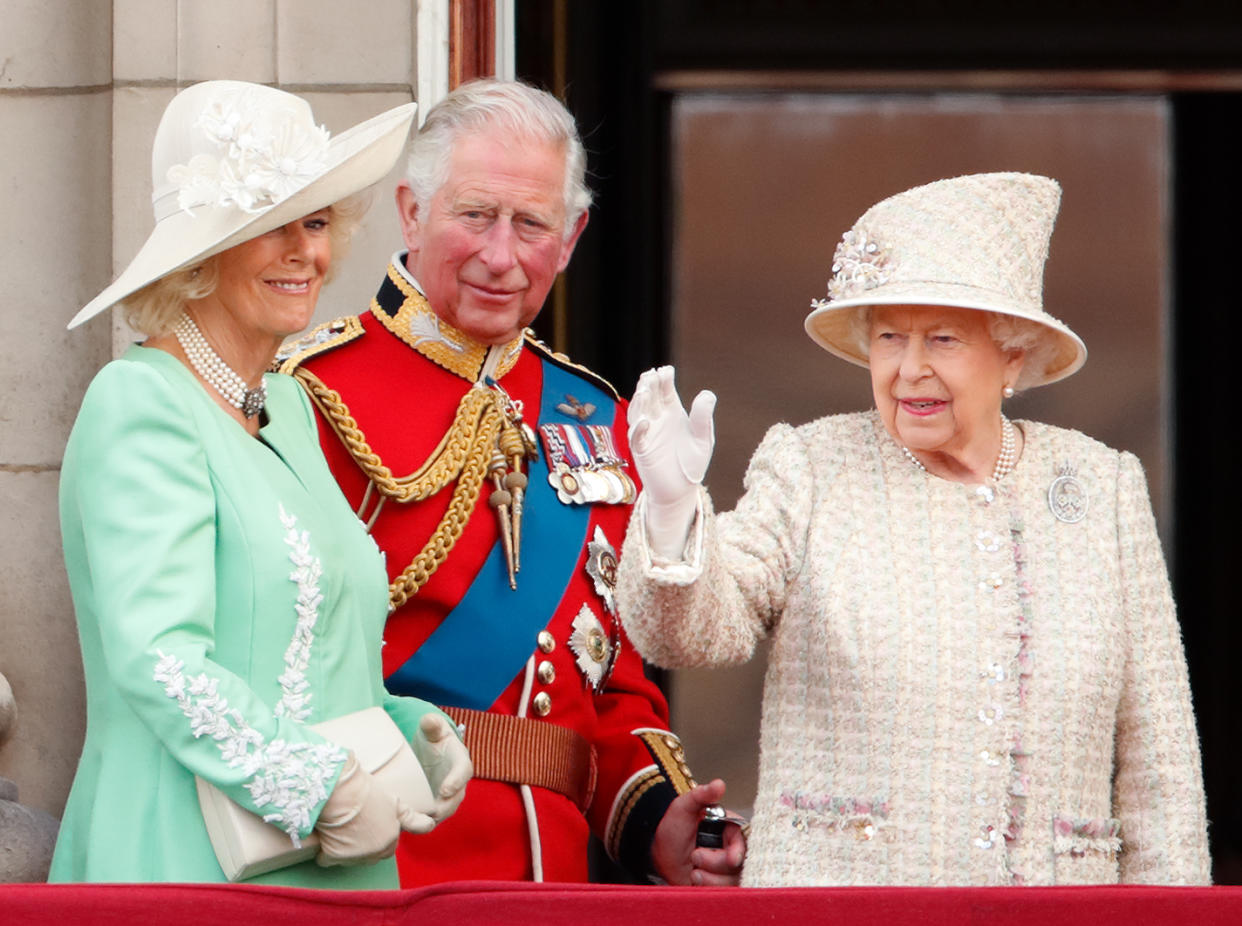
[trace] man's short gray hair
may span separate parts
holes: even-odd
[[[564,235],[569,237],[581,214],[591,206],[592,196],[585,182],[586,156],[574,119],[562,103],[549,93],[518,81],[483,78],[463,83],[429,110],[424,123],[412,142],[407,163],[407,177],[420,213],[428,208],[432,198],[447,180],[453,149],[459,138],[468,134],[498,129],[518,137],[545,142],[565,150],[564,208],[566,219]]]

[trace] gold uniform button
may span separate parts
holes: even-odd
[[[537,636],[537,643],[540,650],[546,654],[551,653],[555,648],[556,642],[552,634],[546,630],[541,630]]]
[[[539,692],[533,699],[533,706],[536,714],[542,717],[548,715],[551,709],[551,697],[545,692]]]
[[[539,664],[537,672],[538,678],[541,683],[546,685],[552,683],[555,679],[556,675],[555,666],[551,661],[544,660]]]

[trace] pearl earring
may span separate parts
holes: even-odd
[[[1015,393],[1014,388],[1008,385],[1005,385],[1002,391],[1004,398],[1012,398]]]

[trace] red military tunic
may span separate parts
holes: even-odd
[[[494,481],[485,479],[458,540],[424,584],[391,614],[385,630],[384,671],[389,690],[421,696],[449,708],[473,708],[486,713],[465,718],[465,736],[477,769],[458,812],[429,835],[404,834],[397,854],[403,887],[460,879],[586,881],[589,830],[598,835],[612,856],[637,875],[648,872],[650,840],[671,799],[692,785],[678,741],[668,730],[667,706],[620,627],[611,598],[616,553],[621,547],[636,488],[626,439],[625,407],[608,385],[527,337],[488,349],[435,317],[398,262],[393,263],[369,312],[322,326],[280,352],[281,369],[339,394],[336,419],[357,423],[353,432],[394,477],[415,473],[435,452],[459,416],[459,403],[477,382],[490,375],[538,438],[540,460],[530,462],[515,590],[510,589],[498,518],[489,501]],[[390,578],[395,580],[442,526],[456,484],[450,483],[423,502],[383,501],[371,533],[386,555]],[[322,447],[343,490],[365,521],[373,515],[378,495],[367,491],[370,480],[333,427],[327,405],[319,400]],[[531,741],[487,732],[492,720],[540,735]],[[611,502],[590,502],[589,487],[611,496]]]

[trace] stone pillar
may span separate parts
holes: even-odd
[[[6,282],[0,294],[0,558],[4,577],[0,599],[0,667],[22,707],[21,723],[0,744],[0,775],[17,784],[25,804],[59,817],[75,769],[84,729],[85,709],[76,628],[61,557],[56,498],[60,458],[85,385],[110,354],[108,331],[66,332],[64,323],[107,281],[111,269],[110,104],[111,60],[111,4],[73,0],[0,0],[0,183],[0,278]]]
[[[307,97],[319,119],[334,133],[413,97],[417,0],[369,0],[364,4],[311,0],[0,0],[0,242],[0,277],[6,284],[0,296],[0,558],[4,580],[0,609],[0,666],[22,706],[22,724],[0,743],[0,775],[19,787],[27,807],[60,817],[85,735],[85,701],[76,631],[61,555],[56,498],[60,457],[84,390],[97,370],[124,347],[133,334],[106,314],[69,333],[64,327],[69,318],[127,264],[152,228],[150,152],[154,129],[166,104],[179,88],[202,79],[231,78],[273,84]],[[402,166],[376,188],[373,206],[334,282],[323,290],[317,321],[367,307],[389,256],[402,245],[391,195]],[[13,787],[0,788],[0,805],[12,798]],[[0,816],[0,848],[4,845],[5,818]]]

